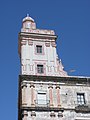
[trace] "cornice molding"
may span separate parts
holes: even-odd
[[[49,76],[44,76],[30,75],[19,75],[20,82],[21,81],[25,81],[23,80],[30,81],[38,81],[51,82],[58,82],[63,85],[70,85],[83,86],[88,86],[89,88],[90,84],[90,78],[86,78],[72,77],[63,77]]]
[[[52,39],[57,39],[57,36],[56,35],[46,34],[34,33],[22,32],[20,32],[19,35],[19,40],[21,36],[22,37],[29,37],[36,38],[34,37],[39,38]]]
[[[63,112],[65,110],[63,108],[51,107],[21,107],[21,110],[32,111],[52,111],[59,112],[59,111]]]

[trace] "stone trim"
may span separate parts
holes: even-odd
[[[35,111],[31,111],[31,116],[36,116],[36,115]]]
[[[56,89],[59,88],[60,90],[60,85],[56,85]]]
[[[86,105],[80,105],[76,107],[75,106],[75,111],[78,113],[90,113],[90,107]]]
[[[31,87],[35,88],[35,87],[34,83],[30,83],[30,89]]]
[[[45,46],[47,47],[50,47],[50,42],[45,42]]]
[[[34,33],[24,32],[20,32],[19,35],[19,39],[22,37],[33,37],[34,39],[34,37],[38,38],[51,39],[52,39],[52,40],[57,38],[57,36],[56,35],[46,34]]]
[[[49,88],[53,88],[53,85],[51,84],[47,87]]]
[[[26,91],[27,85],[24,81],[21,85],[22,89],[21,88],[22,92],[22,106],[26,106],[27,105],[26,98]]]
[[[50,111],[59,112],[59,111],[63,112],[64,110],[64,108],[51,107],[40,107],[42,106],[29,107],[21,106],[21,110],[34,111],[43,111],[41,110],[46,111]]]
[[[28,116],[28,113],[25,109],[22,113],[22,115],[27,116]]]
[[[22,113],[23,120],[27,120],[28,113],[25,109]]]
[[[35,106],[35,104],[34,97],[35,97],[34,93],[34,89],[35,87],[33,83],[31,83],[30,86],[31,90],[30,88],[31,92],[31,106]]]
[[[31,46],[33,45],[33,41],[29,40],[28,41],[28,45],[32,45]]]
[[[60,104],[60,86],[58,85],[56,85],[57,95],[57,107],[58,107],[62,106]]]
[[[21,85],[22,89],[24,87],[27,87],[27,85],[24,81]]]
[[[56,47],[56,43],[55,42],[51,42],[51,45],[52,47]]]
[[[58,117],[63,117],[63,115],[62,111],[59,111],[58,113]]]
[[[51,117],[55,117],[55,115],[54,111],[51,111],[50,116]]]
[[[79,84],[77,85],[81,84],[80,85],[82,84],[84,87],[84,85],[89,87],[90,85],[90,78],[84,78],[70,77],[62,77],[48,76],[44,76],[30,75],[19,75],[20,82],[21,81],[25,81],[23,80],[32,81],[41,81],[50,82],[48,81],[54,82],[65,83],[61,85],[74,85]]]
[[[53,86],[51,85],[50,84],[48,88],[49,90],[49,95],[50,103],[49,104],[51,108],[53,105]]]

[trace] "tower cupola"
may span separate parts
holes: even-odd
[[[27,16],[23,19],[22,24],[22,28],[27,29],[36,29],[36,22],[35,24],[34,19],[29,16],[29,14],[27,14]]]

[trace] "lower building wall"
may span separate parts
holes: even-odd
[[[54,81],[58,79],[55,77],[55,80],[52,81],[52,79],[48,81],[44,81],[48,79],[42,78],[44,79],[38,78],[40,80],[35,79],[35,81],[26,77],[27,78],[22,80],[20,85],[19,86],[20,90],[19,94],[19,113],[20,117],[19,120],[90,120],[90,86],[89,82],[86,82],[85,84],[85,80],[81,79],[80,83],[77,83],[78,79],[72,78],[72,81],[70,81],[66,79],[66,81],[60,81],[61,78],[58,78],[60,80],[56,81]]]
[[[34,111],[28,112],[26,117],[23,117],[23,120],[90,120],[90,112],[89,114],[85,113],[77,113],[74,111],[64,111],[63,113],[61,112],[53,112],[55,111],[47,112],[43,112],[43,109],[42,112],[37,111],[39,112],[35,111],[37,112]]]

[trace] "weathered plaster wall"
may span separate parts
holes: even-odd
[[[28,119],[26,120],[34,120],[32,119],[39,120],[52,120],[50,119],[59,120],[59,119],[66,120],[80,120],[78,119],[85,120],[83,119],[87,120],[90,119],[90,112],[86,113],[87,112],[77,112],[75,111],[75,107],[79,106],[78,105],[77,100],[77,93],[85,93],[85,98],[86,106],[89,106],[90,108],[89,104],[90,106],[90,87],[86,85],[73,85],[67,84],[69,85],[64,85],[64,82],[63,84],[59,82],[58,83],[56,82],[43,82],[41,81],[37,82],[39,81],[33,82],[34,81],[30,82],[28,82],[30,81],[26,82],[26,91],[23,91],[22,89],[22,96],[26,98],[26,107],[35,107],[39,106],[35,101],[37,100],[37,95],[38,91],[46,91],[47,100],[52,101],[50,100],[54,101],[52,102],[52,106],[50,106],[50,101],[47,107],[47,105],[42,105],[39,107],[42,107],[42,111],[41,112],[39,111],[33,111],[35,112],[35,116],[32,116],[30,111],[29,113],[28,111],[28,117],[27,117]],[[53,111],[49,112],[45,111],[44,113],[43,108],[44,107],[46,107],[48,110],[48,107],[58,108],[62,108],[63,110],[63,112],[59,111],[54,111],[54,112],[55,116],[54,114],[53,118],[50,116],[51,112],[53,112]],[[50,97],[50,87],[51,85],[52,95],[52,99]],[[63,117],[58,117],[58,113],[61,112],[62,116]],[[57,85],[59,89],[59,96],[57,94]],[[58,101],[58,96],[59,98],[60,96],[60,101]],[[32,90],[31,90],[33,88],[33,97],[32,94]],[[23,92],[26,92],[25,95],[26,93],[25,97]],[[59,103],[57,102],[60,102],[60,106],[58,106]],[[33,98],[33,100],[32,100],[32,96]],[[33,103],[32,105],[32,101],[33,101]]]

